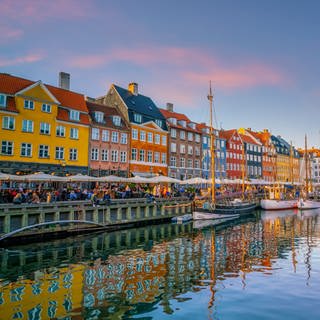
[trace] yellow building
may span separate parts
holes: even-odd
[[[74,173],[86,173],[88,166],[89,116],[84,96],[68,90],[43,84],[40,80],[36,82],[5,74],[0,74],[0,141],[1,145],[0,156],[0,170],[5,172],[14,174],[18,172],[35,172],[40,171],[59,174]]]

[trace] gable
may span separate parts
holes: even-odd
[[[141,125],[147,128],[151,128],[149,129],[164,131],[163,129],[158,126],[155,122],[151,121],[143,124]]]
[[[17,91],[17,95],[25,97],[29,97],[33,99],[35,98],[41,101],[46,102],[57,104],[59,104],[59,102],[51,92],[47,89],[45,85],[44,85],[39,81],[28,87],[18,92]]]

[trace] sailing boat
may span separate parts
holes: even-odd
[[[309,196],[309,178],[310,180],[310,186],[312,190],[312,182],[309,176],[310,163],[309,159],[309,155],[307,149],[307,137],[305,134],[305,155],[304,153],[305,161],[305,189],[306,195],[305,199],[301,198],[299,199],[298,203],[298,207],[300,210],[313,209],[320,208],[320,202],[318,201],[309,199],[308,194]]]
[[[217,203],[215,197],[215,157],[214,142],[215,138],[213,130],[213,96],[210,81],[210,89],[209,93],[207,97],[210,103],[210,143],[211,165],[211,192],[209,201],[205,203],[202,208],[196,208],[193,214],[193,219],[196,220],[221,219],[222,222],[225,222],[225,219],[234,219],[238,217],[243,213],[247,213],[253,211],[256,207],[256,203],[243,200],[240,199],[236,199],[227,203]]]
[[[288,209],[297,208],[297,200],[295,199],[283,199],[282,197],[286,192],[286,188],[284,184],[279,183],[275,182],[274,184],[269,186],[268,189],[268,198],[266,199],[261,199],[260,204],[261,208],[265,210],[281,210]],[[293,168],[292,149],[292,145],[290,148],[290,168],[292,184],[293,184]]]

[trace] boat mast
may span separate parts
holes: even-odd
[[[210,86],[209,93],[207,97],[210,103],[210,145],[211,165],[211,185],[212,183],[211,192],[211,198],[213,205],[215,202],[215,156],[214,141],[213,122],[213,96],[211,86],[211,80],[210,82]]]
[[[294,182],[293,165],[293,153],[292,140],[290,143],[290,159],[289,163],[290,167],[290,175],[292,186]]]
[[[309,185],[308,168],[308,160],[307,143],[307,135],[305,135],[305,180],[306,194],[308,198]]]
[[[245,159],[246,161],[245,156],[245,145],[242,137],[242,197],[244,200],[245,184]]]

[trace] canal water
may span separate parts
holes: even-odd
[[[0,249],[1,272],[0,277],[0,319],[208,319],[320,319],[320,211],[307,211],[257,212],[238,221],[223,225],[200,228],[192,222],[185,224],[167,224],[107,233],[75,237],[57,241],[10,247]]]

